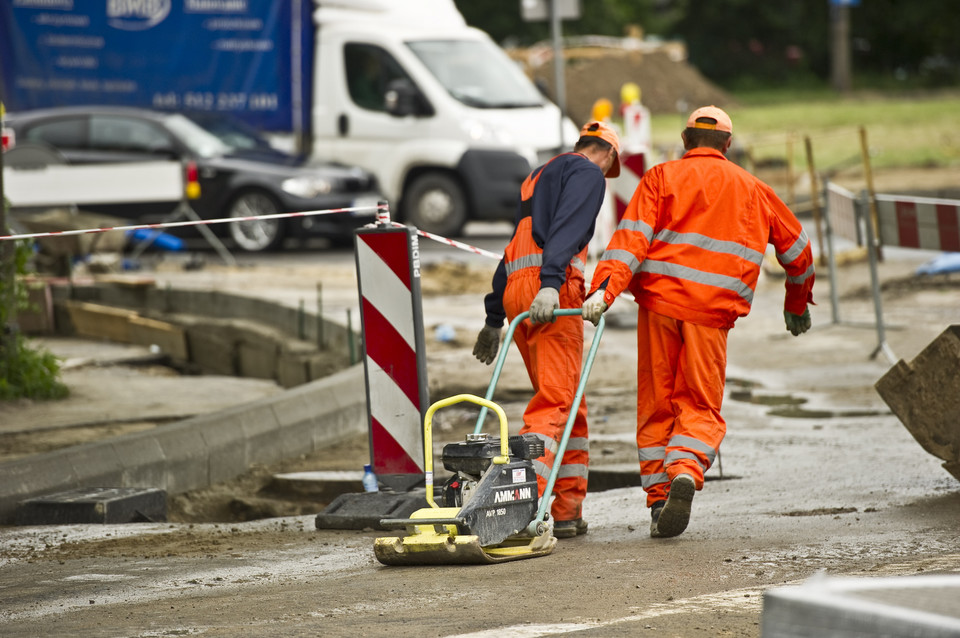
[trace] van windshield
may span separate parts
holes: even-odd
[[[407,45],[454,98],[469,106],[477,108],[514,108],[537,107],[543,105],[543,98],[521,69],[494,44],[485,40],[462,40],[429,40],[407,41]]]

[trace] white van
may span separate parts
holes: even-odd
[[[566,117],[562,123],[559,107],[544,98],[518,66],[483,32],[467,25],[451,0],[317,0],[315,65],[312,117],[312,157],[360,166],[374,173],[392,207],[392,215],[422,230],[443,235],[457,235],[469,220],[513,220],[521,182],[532,168],[575,143],[579,129]]]

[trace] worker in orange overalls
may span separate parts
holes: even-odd
[[[651,537],[671,537],[681,534],[688,525],[694,492],[703,488],[704,472],[713,464],[727,427],[720,413],[725,381],[727,333],[737,318],[749,313],[767,244],[772,244],[787,275],[784,314],[787,329],[796,337],[811,327],[809,309],[815,276],[811,245],[798,220],[769,186],[726,159],[732,138],[732,123],[727,113],[711,105],[693,111],[681,136],[687,153],[680,159],[656,165],[644,174],[594,273],[589,296],[583,306],[583,319],[595,323],[621,292],[629,288],[638,304],[638,359],[637,438],[642,484],[651,513]]]
[[[581,308],[585,295],[584,273],[587,248],[605,195],[605,178],[619,176],[619,137],[609,125],[595,120],[585,125],[572,153],[562,153],[533,171],[522,184],[515,231],[495,272],[491,292],[485,298],[486,319],[472,352],[479,360],[489,365],[497,356],[503,322],[529,310],[529,316],[515,328],[514,337],[535,392],[525,411],[520,434],[533,433],[545,442],[545,455],[534,462],[541,498],[553,466],[580,379],[583,344],[583,322],[578,316],[555,317],[555,308]],[[563,538],[587,533],[587,525],[582,516],[582,502],[587,492],[588,452],[587,408],[585,399],[580,404],[554,486],[555,497],[551,507],[554,537]]]

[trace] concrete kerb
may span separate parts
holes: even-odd
[[[56,492],[83,487],[158,487],[172,494],[205,487],[242,474],[254,463],[268,463],[313,451],[349,436],[367,431],[365,388],[362,365],[358,364],[336,374],[270,397],[222,411],[114,438],[0,463],[0,524],[11,524],[20,501]]]
[[[293,337],[300,337],[307,342],[319,343],[322,331],[323,348],[345,351],[350,340],[349,328],[336,322],[318,318],[314,313],[281,306],[266,300],[216,291],[172,289],[107,283],[109,284],[72,285],[67,287],[54,287],[52,291],[55,302],[71,299],[159,313],[180,313],[223,318],[245,319],[262,323]]]

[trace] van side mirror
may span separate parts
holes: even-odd
[[[387,85],[387,89],[384,95],[385,107],[388,113],[394,116],[399,117],[410,115],[430,115],[434,112],[422,94],[409,80],[403,78],[393,80]]]

